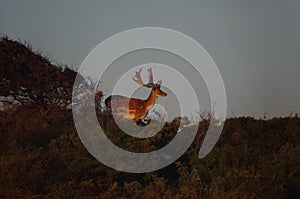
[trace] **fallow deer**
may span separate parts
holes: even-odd
[[[159,96],[168,96],[165,92],[160,89],[162,81],[160,80],[155,84],[153,81],[152,69],[150,67],[148,70],[148,78],[149,80],[147,84],[144,84],[141,78],[140,74],[142,69],[138,70],[135,75],[132,79],[140,85],[149,88],[151,88],[151,92],[147,99],[143,100],[144,99],[130,98],[119,95],[111,95],[105,100],[105,104],[108,111],[113,111],[118,116],[122,117],[126,119],[132,119],[137,125],[142,126],[148,125],[150,123],[150,119],[148,120],[145,119],[149,111],[153,106],[155,104],[156,100]]]

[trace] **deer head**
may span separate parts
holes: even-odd
[[[160,79],[156,84],[154,83],[153,82],[153,77],[152,70],[151,68],[147,69],[148,73],[148,83],[146,84],[144,84],[141,78],[140,72],[141,74],[142,69],[139,69],[139,70],[134,73],[136,73],[134,77],[132,79],[140,85],[148,88],[152,88],[151,93],[151,95],[154,95],[157,99],[157,97],[162,96],[162,97],[167,96],[167,95],[168,94],[161,90],[161,86],[162,82]]]

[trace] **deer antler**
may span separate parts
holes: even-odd
[[[153,79],[152,70],[150,67],[148,70],[148,78],[149,80],[147,84],[144,84],[141,78],[141,75],[140,74],[142,69],[140,69],[137,71],[135,71],[135,76],[131,78],[140,85],[143,86],[150,88],[153,86]]]
[[[142,82],[140,74],[142,69],[139,69],[139,71],[135,71],[135,76],[131,78],[140,85],[144,86],[144,83]]]
[[[153,79],[152,68],[148,68],[150,69],[147,69],[148,73],[148,80],[149,78],[148,83],[153,83]]]

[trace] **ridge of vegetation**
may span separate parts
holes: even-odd
[[[198,158],[197,154],[209,124],[208,120],[200,121],[197,135],[192,145],[177,161],[165,168],[157,171],[143,174],[134,174],[117,171],[105,166],[90,155],[82,144],[76,132],[73,122],[70,106],[72,94],[72,87],[77,73],[68,67],[59,67],[51,64],[49,60],[34,52],[28,45],[13,41],[8,38],[2,38],[0,42],[0,75],[1,79],[0,100],[2,104],[0,112],[0,198],[176,198],[300,198],[300,118],[297,116],[265,120],[248,117],[240,117],[227,119],[220,139],[212,152],[202,159]],[[107,135],[115,144],[128,150],[145,152],[154,150],[169,142],[176,133],[180,118],[176,118],[165,125],[161,133],[152,139],[139,140],[124,136],[113,122],[105,121],[106,111],[98,111],[99,124],[108,123]],[[102,98],[102,93],[98,92],[98,99]]]

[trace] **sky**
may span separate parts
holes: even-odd
[[[290,115],[290,111],[300,114],[300,1],[255,0],[251,1],[242,0],[230,1],[181,1],[177,0],[167,1],[154,0],[150,1],[48,1],[28,1],[2,0],[0,8],[0,34],[8,36],[13,39],[31,42],[34,49],[43,51],[53,62],[66,64],[73,68],[77,69],[91,50],[101,42],[113,35],[129,29],[148,26],[169,28],[183,33],[191,37],[202,45],[210,55],[218,67],[223,79],[226,91],[228,116],[250,116],[261,117],[265,114],[269,117]],[[208,94],[205,90],[204,95]]]

